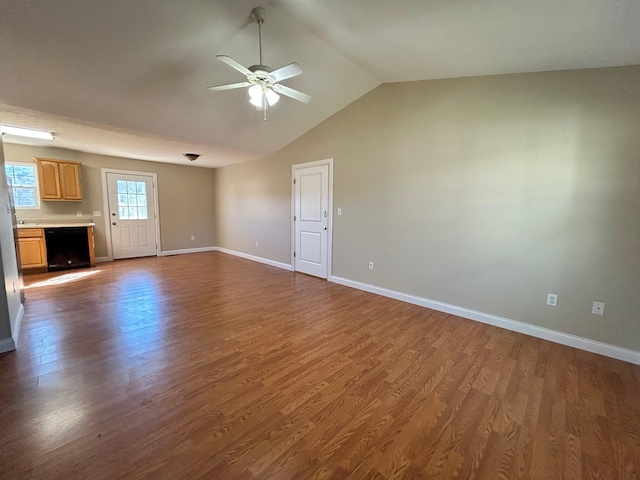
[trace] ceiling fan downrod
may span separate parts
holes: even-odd
[[[265,9],[261,7],[255,7],[251,12],[252,17],[258,25],[259,35],[259,65],[263,65],[262,48],[261,31],[261,27],[264,22]]]

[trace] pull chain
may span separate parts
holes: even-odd
[[[267,120],[268,101],[267,100],[266,94],[263,90],[263,99],[264,111],[263,109],[264,114],[263,119],[265,123]]]

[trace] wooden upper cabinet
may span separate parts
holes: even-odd
[[[60,183],[62,198],[68,200],[82,200],[82,193],[80,181],[80,163],[60,162],[59,167]]]
[[[59,162],[42,159],[37,161],[37,166],[39,181],[40,196],[42,200],[58,200],[62,199],[60,185]]]
[[[56,160],[52,159],[36,158],[38,172],[40,196],[42,200],[67,201],[78,201],[82,200],[82,194],[80,168],[80,164],[75,162]]]

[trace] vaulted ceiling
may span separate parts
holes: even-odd
[[[636,0],[558,0],[551,2],[522,0],[159,0],[0,0],[0,121],[5,124],[52,130],[56,135],[55,146],[111,155],[188,164],[181,154],[190,151],[203,154],[197,165],[215,167],[272,154],[383,82],[397,82],[441,78],[640,64],[640,3]],[[257,27],[250,17],[251,8],[262,5],[266,10],[263,38],[264,63],[274,68],[296,61],[305,73],[282,83],[314,96],[308,106],[284,97],[269,113],[268,122],[249,104],[246,90],[211,92],[204,87],[244,80],[241,75],[215,59],[215,55],[227,54],[246,66],[258,63]],[[5,136],[5,141],[18,142],[19,138]]]

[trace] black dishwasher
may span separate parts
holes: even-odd
[[[90,258],[87,227],[60,227],[58,228],[45,228],[45,235],[46,245],[47,251],[48,271],[56,271],[90,266]]]

